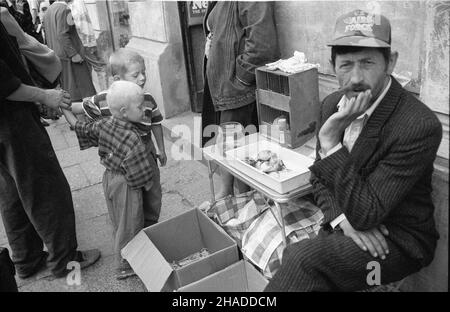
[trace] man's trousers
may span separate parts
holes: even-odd
[[[284,251],[281,266],[264,291],[279,291],[284,292],[293,291],[302,292],[325,291],[354,291],[363,290],[377,285],[378,281],[382,285],[397,281],[421,269],[419,261],[412,259],[402,252],[390,239],[386,237],[389,253],[384,260],[374,257],[368,252],[361,250],[351,238],[345,236],[342,231],[338,231],[330,233],[322,229],[317,237],[289,245]]]
[[[44,243],[49,253],[47,263],[54,274],[62,273],[66,268],[67,263],[75,258],[77,246],[74,211],[70,187],[60,166],[45,128],[41,125],[36,108],[18,102],[16,108],[11,104],[2,108],[0,112],[0,209],[8,240],[12,253],[12,259],[19,274],[26,275],[32,272],[45,255],[43,248]]]

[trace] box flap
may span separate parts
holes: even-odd
[[[164,257],[168,263],[172,263],[201,250],[201,249],[205,247],[202,239],[196,209],[193,209],[177,215],[169,219],[160,222],[145,229],[144,230],[153,243]]]
[[[251,264],[244,260],[242,260],[218,272],[212,274],[200,280],[185,286],[178,289],[179,292],[262,292],[268,283],[268,282]]]
[[[268,284],[268,280],[251,264],[249,262],[245,261],[245,265],[247,277],[247,291],[250,292],[262,292]]]
[[[161,291],[173,270],[172,268],[152,242],[144,231],[140,231],[121,251],[122,257],[128,261],[135,272],[145,285],[148,291]]]

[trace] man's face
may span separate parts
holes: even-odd
[[[384,87],[387,83],[391,70],[380,51],[374,48],[366,48],[358,52],[336,55],[335,66],[336,75],[340,86],[342,89],[346,89],[345,94],[348,99],[355,97],[361,92],[370,89],[372,94],[372,101],[378,98]]]
[[[143,89],[146,81],[145,65],[143,63],[139,62],[135,62],[133,63],[128,64],[128,69],[121,77],[122,80],[129,81],[135,83],[141,87]]]

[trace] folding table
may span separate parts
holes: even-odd
[[[228,160],[219,153],[215,144],[207,147],[203,148],[203,156],[207,162],[208,167],[211,193],[211,204],[215,204],[215,196],[213,178],[214,174],[219,167],[223,169],[241,181],[262,194],[267,198],[273,201],[277,210],[278,218],[276,218],[281,228],[284,246],[288,245],[287,244],[285,226],[282,208],[287,202],[293,199],[307,195],[312,192],[312,187],[310,183],[304,185],[300,185],[293,190],[287,193],[281,194],[237,169],[232,164],[233,160]],[[293,150],[303,155],[315,159],[315,154],[313,147],[312,149],[314,139],[313,139],[306,144]],[[248,141],[253,142],[259,139],[260,135],[259,132],[248,136]]]

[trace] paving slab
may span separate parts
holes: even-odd
[[[128,291],[139,292],[146,291],[145,287],[138,277],[133,277],[123,280],[116,280],[114,274],[114,256],[107,256],[99,259],[97,263],[85,269],[81,270],[79,285],[71,283],[70,277],[56,279],[52,277],[41,278],[30,283],[24,283],[19,286],[19,291],[24,292],[108,292],[130,292]]]
[[[57,151],[65,149],[69,147],[69,146],[63,134],[59,132],[55,132],[51,134],[49,132],[49,136],[54,150]]]
[[[104,197],[103,188],[101,184],[96,184],[89,187],[83,189],[77,190],[72,192],[72,196],[73,200],[76,218],[77,222],[107,214],[108,212],[106,204]]]
[[[70,131],[63,131],[62,134],[67,143],[68,147],[79,147],[78,139],[77,138],[75,134],[74,136],[74,132],[69,130]]]
[[[76,190],[90,186],[90,183],[86,176],[84,172],[81,168],[80,164],[76,164],[74,165],[69,167],[65,167],[64,166],[63,171],[69,183],[70,187],[72,191]]]
[[[100,157],[99,159],[98,155],[96,159],[87,161],[80,163],[80,165],[82,169],[90,183],[90,184],[94,184],[101,183],[102,181],[103,174],[105,170],[105,167],[100,164]]]
[[[77,222],[76,227],[78,246],[78,250],[86,250],[96,248],[100,250],[102,256],[109,256],[114,254],[113,247],[113,231],[108,213],[100,216],[93,218],[87,219]]]

